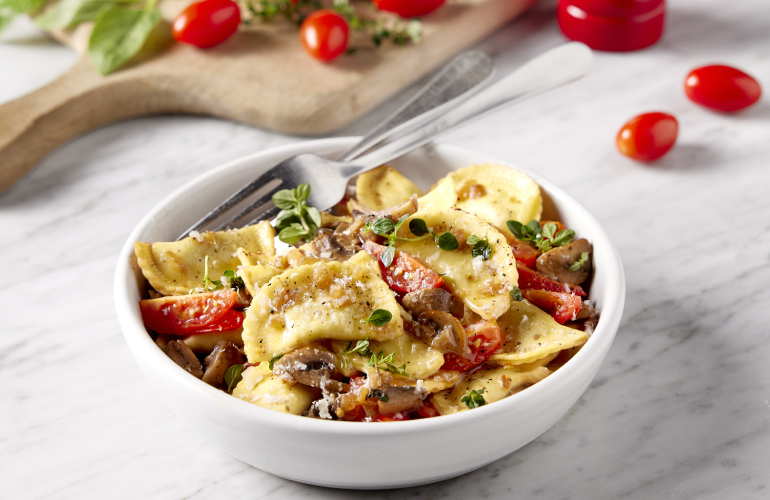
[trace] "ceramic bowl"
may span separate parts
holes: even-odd
[[[119,321],[130,351],[144,372],[176,415],[190,424],[219,449],[263,471],[292,480],[323,486],[367,489],[405,487],[447,479],[480,468],[524,446],[555,424],[583,393],[595,375],[612,342],[621,320],[625,292],[623,270],[618,254],[601,226],[579,203],[555,185],[524,169],[542,188],[545,200],[544,218],[558,219],[594,244],[594,270],[589,296],[602,315],[595,332],[575,357],[548,378],[504,400],[469,411],[430,419],[383,423],[366,423],[320,420],[279,413],[242,401],[210,386],[182,370],[156,346],[144,328],[138,306],[143,279],[133,256],[133,242],[172,241],[204,213],[238,188],[287,157],[308,151],[333,157],[352,145],[356,138],[336,138],[294,144],[251,155],[215,169],[177,189],[144,217],[128,238],[117,264],[114,293]],[[450,171],[476,163],[508,163],[477,152],[443,144],[427,146],[390,164],[425,189]]]

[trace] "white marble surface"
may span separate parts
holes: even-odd
[[[429,486],[381,492],[338,491],[306,486],[267,475],[211,448],[171,413],[131,359],[117,325],[111,293],[116,254],[136,221],[169,192],[208,169],[253,151],[301,140],[211,118],[174,116],[130,120],[93,131],[60,148],[0,200],[0,260],[6,284],[0,293],[0,498],[143,498],[148,499],[265,498],[358,498],[731,499],[770,499],[770,311],[766,284],[770,281],[770,163],[770,98],[736,116],[715,115],[688,102],[682,91],[683,77],[691,67],[717,61],[732,63],[754,74],[770,91],[770,5],[764,0],[680,0],[669,3],[670,19],[664,40],[650,50],[624,54],[598,53],[593,73],[577,84],[501,112],[442,139],[524,165],[561,184],[598,217],[615,241],[625,265],[628,285],[625,317],[616,340],[598,376],[576,406],[548,432],[523,449],[472,474]],[[74,55],[37,34],[27,23],[17,22],[0,43],[0,103],[49,82],[74,62]],[[652,167],[634,163],[616,152],[613,138],[623,122],[637,113],[661,109],[677,115],[682,130],[675,150]],[[548,1],[478,46],[493,55],[499,68],[510,68],[562,40],[554,21],[554,4]],[[393,108],[393,104],[339,133],[347,136],[364,131]]]

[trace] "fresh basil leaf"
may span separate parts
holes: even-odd
[[[279,240],[285,243],[289,244],[293,244],[298,242],[306,233],[304,229],[300,224],[295,223],[290,226],[282,229],[278,235]],[[295,227],[299,225],[299,228]]]
[[[65,29],[96,18],[100,14],[111,7],[121,3],[132,3],[132,0],[60,0],[53,8],[49,9],[37,16],[34,20],[37,25],[45,29]]]
[[[395,247],[389,245],[380,255],[380,260],[386,268],[390,267],[393,262],[395,255]]]
[[[483,260],[487,260],[491,257],[492,253],[492,249],[487,239],[477,241],[472,248],[472,256],[475,257],[482,256]]]
[[[428,233],[429,231],[425,222],[423,219],[416,218],[409,221],[409,228],[412,233],[416,236],[422,236]]]
[[[301,202],[305,201],[309,198],[311,191],[310,185],[306,183],[301,183],[296,189],[296,199]]]
[[[541,227],[538,221],[536,220],[532,220],[527,223],[527,226],[536,234],[541,234],[542,232]]]
[[[558,228],[556,224],[552,222],[548,222],[542,226],[542,235],[544,239],[553,239],[554,236]]]
[[[558,232],[555,236],[552,243],[556,247],[565,245],[569,243],[573,240],[575,236],[575,232],[569,229],[565,229]]]
[[[474,245],[481,241],[483,239],[475,235],[470,235],[466,240],[466,244],[470,245]]]
[[[521,291],[519,287],[515,286],[514,286],[512,290],[509,292],[511,297],[514,301],[521,301],[523,300],[523,296]]]
[[[384,326],[392,320],[392,312],[382,309],[375,309],[368,318],[362,321],[371,324],[378,327]],[[392,353],[391,355],[391,363],[392,361]],[[367,347],[368,349],[368,342]]]
[[[446,232],[438,237],[437,241],[439,248],[450,251],[455,250],[459,247],[459,243],[454,235],[449,232]]]
[[[283,210],[289,211],[294,209],[297,202],[296,196],[293,190],[285,189],[277,192],[272,196],[272,200],[277,207]]]
[[[319,211],[314,207],[307,207],[306,210],[308,215],[313,223],[316,227],[321,225],[321,217]]]
[[[225,384],[227,385],[227,392],[231,394],[233,389],[242,378],[243,366],[242,364],[236,364],[230,366],[226,371],[224,377]]]
[[[509,220],[506,224],[513,235],[518,239],[522,239],[526,236],[523,231],[523,224],[518,221],[513,220]]]
[[[372,230],[375,234],[382,235],[386,235],[394,230],[394,225],[392,220],[388,218],[378,218],[371,226]]]
[[[161,19],[161,13],[157,10],[145,11],[114,7],[105,11],[97,17],[89,41],[88,50],[91,58],[99,72],[103,75],[113,72],[128,61],[139,52],[153,29]]]
[[[280,211],[276,217],[275,222],[275,227],[279,231],[285,227],[289,227],[292,223],[300,221],[295,211],[286,209]]]
[[[272,372],[275,362],[282,358],[284,356],[283,354],[279,354],[272,357],[270,361],[268,367]]]

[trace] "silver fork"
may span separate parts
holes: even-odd
[[[571,42],[556,47],[533,59],[522,66],[456,106],[427,120],[418,116],[412,119],[420,122],[420,126],[413,128],[410,122],[403,124],[403,129],[408,131],[371,152],[350,161],[335,161],[313,154],[300,154],[283,161],[256,179],[251,184],[262,186],[278,181],[278,186],[252,204],[256,211],[271,202],[272,195],[279,189],[292,189],[303,183],[309,183],[312,189],[307,204],[322,210],[328,209],[342,199],[349,179],[405,155],[429,142],[439,135],[504,107],[567,83],[584,75],[588,70],[593,58],[591,50],[583,43]],[[272,207],[255,218],[249,224],[272,218],[277,212],[276,207]]]
[[[493,61],[483,52],[472,50],[459,54],[448,63],[423,87],[407,102],[373,129],[355,145],[339,157],[336,161],[347,161],[352,159],[396,133],[411,130],[441,113],[448,106],[468,97],[481,88],[491,79],[494,73]],[[239,190],[197,222],[177,239],[185,237],[193,230],[198,231],[211,222],[230,210],[264,186],[257,178]],[[270,197],[281,188],[280,184],[213,230],[220,230],[229,227],[264,204],[264,198]],[[261,217],[272,217],[278,210],[270,210]]]

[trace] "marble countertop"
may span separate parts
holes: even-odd
[[[693,66],[725,61],[751,72],[770,91],[770,4],[764,1],[681,0],[669,2],[669,20],[665,39],[649,50],[623,54],[597,53],[594,71],[584,80],[486,118],[441,139],[525,166],[561,185],[591,210],[613,238],[624,263],[627,279],[626,312],[615,343],[592,385],[559,423],[526,447],[474,473],[432,485],[392,491],[343,491],[307,486],[268,475],[214,449],[170,412],[131,358],[119,329],[112,300],[112,280],[118,252],[135,223],[170,191],[211,168],[254,151],[303,140],[213,118],[165,116],[124,121],[87,133],[57,150],[0,199],[0,264],[7,283],[1,293],[0,376],[0,481],[3,498],[132,498],[155,499],[257,498],[390,499],[422,498],[667,499],[770,499],[770,310],[766,288],[770,278],[770,139],[770,98],[733,117],[712,113],[689,102],[682,91],[684,76]],[[0,47],[0,103],[48,83],[73,63],[76,57],[21,20],[2,36]],[[562,41],[554,19],[554,2],[547,1],[477,46],[492,55],[503,71]],[[676,149],[654,165],[637,164],[616,152],[613,138],[623,123],[637,113],[664,110],[680,119],[680,135]],[[335,135],[354,135],[364,132],[410,95],[404,91],[395,101]]]

